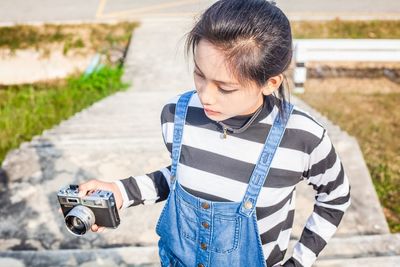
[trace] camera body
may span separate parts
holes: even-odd
[[[86,233],[90,228],[94,224],[101,226],[112,228],[117,228],[120,223],[120,220],[114,196],[111,191],[97,190],[89,195],[82,197],[78,197],[78,185],[69,185],[59,190],[57,196],[64,216],[67,229],[74,235],[80,236]]]

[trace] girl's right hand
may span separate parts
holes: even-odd
[[[82,197],[86,196],[89,193],[91,193],[99,189],[113,192],[116,203],[117,209],[121,209],[123,203],[122,196],[122,195],[117,185],[117,184],[110,182],[104,182],[99,180],[93,179],[79,185],[79,196]],[[104,231],[105,227],[97,226],[95,223],[90,229],[94,232],[100,232]]]

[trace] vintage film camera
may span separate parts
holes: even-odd
[[[97,190],[91,194],[83,197],[78,197],[78,185],[70,185],[61,189],[60,189],[57,195],[65,220],[66,227],[73,235],[80,236],[84,235],[91,227],[94,224],[101,226],[113,228],[117,228],[120,223],[120,220],[113,193],[109,191]]]

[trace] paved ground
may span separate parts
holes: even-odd
[[[146,19],[155,20],[190,19],[216,0],[142,0],[138,1],[122,0],[86,0],[84,1],[76,0],[3,0],[0,3],[0,23],[53,22],[80,21],[96,21],[122,19]],[[288,16],[291,20],[317,20],[332,19],[338,17],[344,19],[400,19],[400,1],[394,0],[381,0],[383,1],[369,0],[360,1],[354,0],[338,0],[334,1],[326,0],[277,0],[277,4]]]

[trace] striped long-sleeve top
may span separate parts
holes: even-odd
[[[324,128],[309,115],[296,106],[289,120],[282,140],[271,163],[271,167],[256,204],[256,214],[262,247],[267,266],[282,265],[287,266],[311,266],[330,238],[335,233],[345,211],[350,204],[350,187],[341,162]],[[185,190],[194,195],[212,201],[242,201],[249,179],[257,161],[275,117],[278,113],[277,100],[272,96],[265,97],[262,110],[255,121],[244,132],[237,134],[229,133],[225,139],[221,137],[222,129],[220,125],[206,116],[197,94],[194,94],[189,104],[183,135],[181,154],[177,171],[178,180]],[[131,177],[117,181],[123,196],[123,207],[134,206],[140,204],[150,204],[162,201],[168,197],[170,181],[170,165],[157,171],[144,175]],[[295,201],[295,187],[303,179],[316,190],[314,209],[308,220],[300,238],[295,246],[293,254],[288,261],[282,263],[289,241],[294,217]],[[173,136],[175,106],[179,95],[164,106],[161,116],[162,134],[167,148],[171,153]],[[224,123],[234,128],[238,128],[246,123],[252,115],[235,117],[225,120]]]

